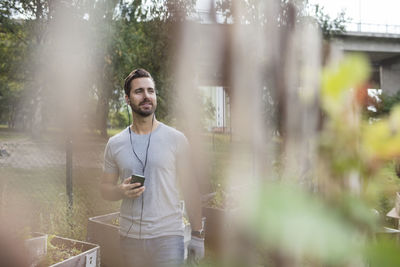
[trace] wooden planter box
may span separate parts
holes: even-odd
[[[124,267],[123,263],[122,256],[120,252],[120,247],[119,226],[112,224],[112,221],[120,217],[118,212],[108,214],[89,218],[87,232],[87,236],[86,240],[92,243],[99,244],[101,248],[101,260],[102,266],[109,267]],[[184,236],[185,252],[185,260],[187,256],[187,246],[190,240],[191,236],[191,230],[190,225],[186,225]]]
[[[54,246],[61,247],[78,248],[76,249],[82,250],[80,254],[76,255],[57,263],[49,266],[52,267],[91,267],[100,266],[100,249],[98,245],[81,241],[55,236],[51,241]]]
[[[47,252],[47,238],[48,238],[47,234],[37,233],[32,233],[32,238],[26,239],[25,242],[25,246],[28,252],[28,259],[31,266],[35,266],[40,260]]]
[[[87,230],[87,236],[86,240],[92,243],[99,244],[101,248],[101,259],[102,267],[123,267],[122,256],[120,252],[119,226],[112,224],[112,221],[120,217],[118,212],[108,214],[89,218]]]
[[[206,219],[205,224],[205,246],[209,249],[216,253],[221,252],[223,248],[223,242],[221,233],[223,232],[223,226],[224,218],[226,215],[226,210],[217,208],[207,207],[203,207],[202,210],[203,215]]]

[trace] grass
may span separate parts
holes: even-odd
[[[101,168],[78,167],[74,165],[73,175],[74,179],[74,204],[71,210],[67,208],[67,199],[65,181],[65,166],[26,169],[18,168],[2,168],[0,175],[0,213],[16,218],[24,217],[27,224],[34,230],[49,233],[53,233],[72,238],[85,239],[87,218],[119,210],[119,203],[104,201],[99,195],[98,184],[101,173]],[[400,179],[395,175],[393,162],[382,168],[364,185],[370,202],[370,206],[376,208],[380,213],[382,218],[394,206],[395,192],[400,190]],[[208,188],[212,191],[216,191],[226,188],[224,177],[229,166],[229,153],[231,142],[229,135],[207,133],[203,135],[204,149],[211,164],[210,176]],[[12,131],[1,125],[0,130],[0,141],[15,140],[19,138],[28,138],[23,133]],[[123,129],[110,129],[108,133],[111,137]],[[86,159],[86,153],[82,160],[90,163],[91,159]],[[95,139],[104,145],[106,140],[100,139]],[[97,154],[101,153],[102,149],[98,149]],[[388,224],[394,224],[389,219]],[[78,149],[85,150],[84,146]]]
[[[7,125],[0,125],[0,141],[9,141],[16,140],[27,139],[28,137],[29,136],[25,133],[21,131],[18,131],[11,129],[8,128]]]
[[[1,201],[0,205],[1,217],[9,219],[11,221],[19,221],[14,225],[17,229],[27,227],[34,231],[49,233],[80,240],[86,240],[86,226],[89,217],[104,214],[119,210],[119,202],[109,202],[102,199],[99,192],[98,184],[101,171],[100,169],[87,168],[78,168],[73,171],[73,205],[71,209],[67,206],[68,198],[66,193],[65,178],[65,167],[53,167],[51,168],[21,169],[9,168],[3,168],[0,177],[1,181],[0,186]]]
[[[74,160],[73,179],[73,205],[71,209],[67,206],[68,198],[66,191],[66,172],[65,165],[54,165],[52,150],[44,149],[39,153],[26,150],[31,147],[20,144],[13,153],[19,153],[26,161],[39,162],[43,156],[43,164],[33,164],[33,168],[28,164],[26,168],[1,165],[0,180],[0,216],[10,222],[16,222],[12,226],[17,233],[24,229],[58,235],[74,239],[85,240],[87,222],[89,217],[105,214],[119,210],[120,202],[110,202],[102,199],[98,188],[100,176],[102,172],[99,161],[97,168],[81,167],[96,160],[101,161],[103,149],[96,147],[94,151],[87,151],[90,146],[77,146],[73,153]],[[206,138],[206,144],[210,149],[213,160],[213,179],[220,183],[221,170],[225,168],[226,162],[225,158],[230,136],[217,135],[213,136],[209,134]],[[3,126],[0,130],[0,143],[29,137],[25,134],[8,129]],[[122,130],[114,129],[109,131],[110,136]],[[96,140],[96,144],[103,145],[107,140]],[[57,152],[59,156],[63,156],[63,150]],[[16,157],[17,161],[22,157]]]
[[[8,126],[0,123],[0,141],[8,141],[23,140],[25,139],[30,140],[31,138],[30,133],[22,131],[8,128]],[[42,141],[52,141],[57,140],[63,138],[63,132],[61,129],[51,128],[45,131],[41,137]],[[104,138],[101,137],[99,131],[91,132],[84,130],[85,139],[91,139],[96,141],[100,141],[104,142]],[[107,133],[109,137],[110,137],[122,131],[124,128],[112,128],[107,129]]]

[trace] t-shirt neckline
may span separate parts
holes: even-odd
[[[158,124],[156,128],[151,132],[153,134],[157,132],[161,127],[163,124],[162,122],[158,122]],[[131,132],[134,136],[149,136],[150,134],[151,133],[145,134],[139,134],[135,133],[132,129]],[[129,129],[131,126],[130,124],[126,129],[126,130],[129,134]]]

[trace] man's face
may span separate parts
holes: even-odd
[[[131,86],[130,97],[126,96],[126,100],[130,100],[130,105],[133,111],[134,112],[139,115],[145,117],[152,115],[154,113],[157,106],[157,101],[154,82],[151,78],[143,77],[144,78],[139,78],[132,80],[130,86]]]

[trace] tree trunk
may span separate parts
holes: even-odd
[[[43,131],[43,126],[42,105],[42,97],[40,97],[41,91],[42,88],[39,87],[37,91],[37,95],[34,101],[32,108],[31,128],[30,129],[32,138],[36,139],[40,139]]]
[[[101,136],[106,138],[107,136],[107,122],[109,110],[109,99],[102,94],[99,98],[97,105],[97,120],[98,122],[97,127],[100,132]]]

